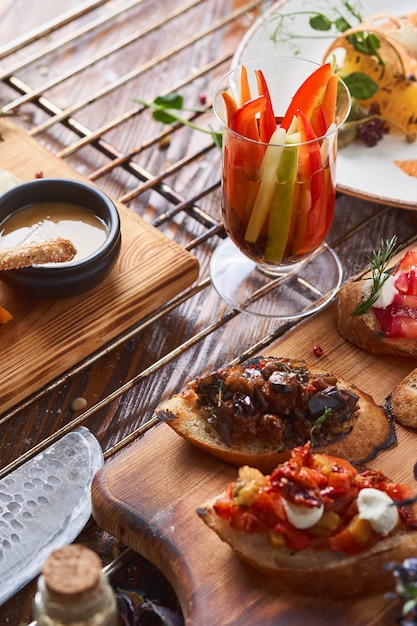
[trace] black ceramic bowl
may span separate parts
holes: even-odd
[[[104,243],[88,256],[65,264],[44,265],[0,272],[0,279],[8,285],[30,296],[40,298],[62,298],[77,295],[87,291],[99,284],[110,272],[119,254],[121,245],[120,220],[118,212],[114,204],[106,194],[89,184],[79,181],[67,179],[49,179],[45,178],[23,183],[9,190],[0,196],[0,223],[12,213],[29,205],[41,202],[69,202],[89,208],[107,225],[107,235]]]

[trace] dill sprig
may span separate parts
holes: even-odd
[[[373,252],[369,258],[370,262],[370,266],[372,286],[368,297],[357,305],[353,314],[356,315],[363,315],[375,303],[378,298],[379,292],[381,288],[391,274],[387,268],[393,257],[397,251],[398,237],[394,236],[389,240],[381,240],[381,245],[379,249]]]

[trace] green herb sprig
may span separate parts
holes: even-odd
[[[398,248],[398,240],[397,236],[393,236],[390,240],[381,240],[381,245],[378,250],[374,250],[370,258],[369,256],[371,276],[368,280],[372,280],[372,286],[368,297],[357,305],[353,315],[363,315],[376,301],[381,288],[391,274],[387,269]]]
[[[311,443],[314,444],[315,442],[315,437],[316,433],[321,431],[322,428],[325,421],[332,415],[333,411],[331,407],[325,407],[324,411],[315,421],[310,431],[310,435]]]
[[[292,32],[291,25],[295,17],[305,15],[312,30],[319,32],[321,39],[326,31],[333,38],[340,34],[344,33],[353,27],[353,23],[360,24],[363,20],[361,13],[361,4],[354,5],[351,1],[345,0],[341,3],[341,8],[332,7],[326,8],[330,13],[326,14],[318,10],[314,10],[285,13],[281,12],[274,14],[271,20],[276,21],[277,25],[270,38],[276,43],[283,42],[294,44],[297,39],[306,38],[305,34],[301,35]],[[378,84],[369,76],[362,72],[355,72],[343,78],[353,98],[360,100],[368,100],[378,91]],[[356,51],[371,57],[375,57],[380,65],[385,65],[379,53],[380,45],[379,39],[374,33],[358,32],[346,36],[349,42]]]
[[[207,113],[210,109],[202,108],[188,108],[184,107],[184,103],[183,96],[177,93],[172,93],[165,95],[156,97],[151,103],[137,98],[134,101],[152,110],[152,116],[155,120],[167,125],[179,123],[192,129],[211,135],[214,143],[221,149],[222,144],[222,135],[221,131],[216,131],[198,126],[191,121],[178,115],[177,111],[199,113]]]

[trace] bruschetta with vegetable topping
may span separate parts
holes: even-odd
[[[238,466],[247,464],[268,472],[280,462],[290,457],[293,448],[310,442],[314,449],[339,455],[356,462],[365,462],[376,455],[378,451],[395,443],[395,434],[392,423],[384,409],[376,404],[371,396],[327,370],[312,366],[301,360],[287,358],[258,356],[238,365],[221,368],[193,380],[183,392],[175,395],[159,407],[156,415],[188,441],[220,459]]]
[[[366,469],[360,472],[346,460],[323,453],[313,453],[308,442],[304,446],[295,448],[290,459],[279,465],[267,476],[248,466],[240,467],[236,481],[229,484],[224,492],[198,508],[197,513],[204,522],[244,560],[268,576],[274,578],[282,588],[305,594],[338,597],[356,594],[380,592],[395,586],[394,578],[385,566],[392,560],[400,561],[415,553],[417,548],[417,517],[414,503],[415,497],[410,487],[391,480],[379,470]]]
[[[346,283],[338,293],[338,329],[341,336],[366,351],[375,354],[411,357],[417,356],[417,250],[409,249],[396,264],[392,258],[395,251],[396,237],[382,242],[379,249],[374,251],[370,259],[369,272],[359,279]]]

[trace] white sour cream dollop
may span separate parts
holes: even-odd
[[[305,529],[310,528],[320,521],[324,511],[324,507],[322,504],[318,507],[310,507],[302,504],[298,504],[288,501],[283,498],[282,500],[288,521],[295,527],[299,529]]]
[[[385,308],[393,302],[395,294],[399,293],[398,292],[394,284],[396,280],[394,276],[390,275],[379,290],[377,299],[373,305],[374,307],[379,308]],[[364,283],[362,290],[365,301],[367,299],[371,291],[372,285],[372,281],[370,280]]]
[[[386,493],[373,488],[364,488],[359,492],[358,499],[358,509],[360,518],[368,520],[374,530],[384,536],[388,535],[395,527],[398,521],[398,508],[393,504],[393,500]]]

